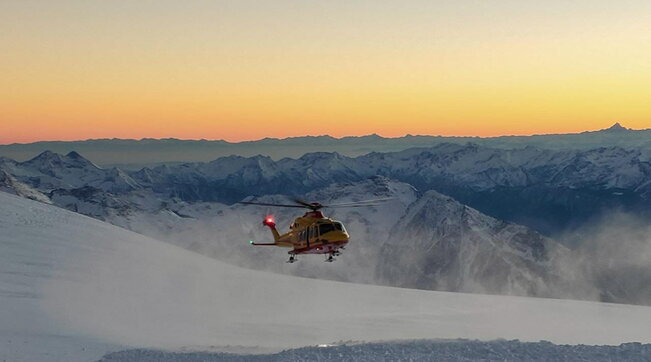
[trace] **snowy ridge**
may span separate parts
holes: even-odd
[[[555,242],[525,227],[497,220],[459,203],[452,198],[429,190],[423,197],[411,204],[405,214],[394,227],[381,252],[377,268],[380,279],[393,285],[426,289],[458,291],[479,291],[503,294],[553,296],[551,285],[562,277],[554,270],[552,263],[558,256],[568,253],[567,249]]]
[[[111,192],[131,191],[140,187],[132,178],[122,171],[116,168],[110,169],[102,169],[76,152],[71,152],[66,155],[62,155],[48,151],[46,151],[32,159],[21,163],[8,161],[1,162],[0,167],[21,181],[44,192],[48,193],[56,189],[72,189],[90,186]]]
[[[40,180],[29,180],[43,185],[47,180],[46,175],[59,180],[59,184],[68,188],[89,185],[109,191],[109,187],[98,187],[104,180],[129,185],[125,191],[139,187],[138,181],[151,187],[162,186],[169,182],[184,183],[212,183],[216,186],[230,186],[254,195],[252,186],[261,186],[259,194],[275,193],[288,185],[275,182],[279,180],[291,180],[290,186],[298,186],[302,191],[325,186],[337,181],[356,181],[370,176],[381,175],[408,182],[412,180],[417,183],[436,183],[445,178],[450,183],[458,183],[477,191],[500,187],[519,187],[548,184],[560,187],[606,189],[635,189],[645,184],[651,174],[651,165],[640,151],[613,147],[579,151],[552,151],[533,148],[507,150],[483,147],[476,145],[441,144],[431,148],[416,148],[394,153],[373,153],[355,158],[346,157],[336,153],[317,153],[307,154],[297,159],[283,159],[275,162],[270,157],[258,156],[248,158],[237,156],[223,157],[207,163],[191,163],[171,166],[165,165],[128,174],[118,169],[102,170],[75,152],[64,156],[49,152],[45,152],[33,159],[22,163],[4,161],[5,169],[19,179],[31,176]]]
[[[345,340],[375,340],[443,338],[547,340],[558,343],[617,344],[633,341],[651,342],[651,307],[570,301],[423,291],[315,280],[253,271],[232,266],[69,211],[0,192],[0,292],[0,359],[15,361],[81,361],[98,359],[107,352],[141,347],[173,349],[191,345],[196,349],[233,345],[282,349]]]

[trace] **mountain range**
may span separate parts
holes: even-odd
[[[286,158],[277,161],[265,156],[246,157],[234,156],[219,158],[210,162],[160,166],[132,171],[100,167],[74,151],[64,155],[47,151],[28,161],[20,162],[5,158],[0,159],[4,191],[46,202],[173,243],[196,252],[243,266],[311,277],[429,289],[543,296],[558,296],[567,292],[569,281],[557,267],[573,258],[573,251],[550,238],[573,226],[581,227],[612,208],[648,212],[650,164],[640,151],[614,147],[580,151],[551,151],[531,147],[509,150],[472,145],[442,144],[429,148],[417,148],[391,153],[374,153],[354,158],[327,152],[310,153],[296,159]],[[347,210],[334,208],[329,215],[344,222],[354,239],[344,257],[355,261],[340,268],[329,268],[313,258],[307,258],[296,267],[279,263],[285,251],[253,250],[242,240],[264,240],[269,238],[259,223],[260,217],[272,210],[232,204],[245,198],[268,202],[286,202],[290,196],[332,203],[391,197],[391,201],[381,205]],[[611,291],[612,282],[602,275],[578,295],[618,301],[645,303],[646,299],[626,288]],[[280,209],[275,213],[280,225],[288,225],[297,214],[293,211]],[[603,290],[592,290],[597,282]]]
[[[128,139],[97,139],[81,141],[47,141],[23,144],[0,145],[0,155],[21,161],[28,160],[47,150],[63,154],[76,150],[103,167],[119,165],[124,169],[136,170],[142,167],[168,163],[193,162],[207,162],[217,158],[233,155],[251,157],[259,154],[269,156],[275,160],[287,157],[297,158],[307,153],[318,152],[336,152],[350,157],[354,157],[372,152],[394,152],[416,147],[430,147],[443,143],[467,144],[472,143],[483,146],[506,149],[521,148],[528,146],[557,150],[583,150],[601,147],[612,147],[633,148],[641,150],[648,156],[651,149],[651,130],[631,130],[616,122],[612,127],[597,131],[590,131],[579,133],[524,136],[476,137],[459,137],[407,135],[403,137],[387,138],[374,134],[365,136],[336,138],[327,135],[284,138],[284,139],[267,138],[255,141],[232,142],[215,140],[147,139],[136,140]]]
[[[20,182],[56,198],[75,193],[91,194],[110,201],[112,195],[131,194],[147,194],[140,199],[157,198],[163,200],[176,199],[191,203],[204,202],[230,204],[249,196],[281,194],[299,196],[338,182],[359,182],[375,175],[410,184],[420,191],[436,190],[493,217],[528,226],[547,236],[559,238],[571,231],[606,216],[614,210],[635,213],[646,219],[650,214],[651,163],[642,151],[617,147],[604,147],[587,150],[556,151],[529,147],[517,149],[499,149],[470,144],[441,144],[430,148],[414,148],[397,152],[373,153],[352,158],[333,152],[308,153],[298,158],[286,158],[276,161],[266,156],[228,156],[205,162],[165,165],[133,171],[126,171],[116,167],[101,168],[73,151],[65,156],[47,151],[28,161],[18,162],[6,158],[0,159],[0,168]]]

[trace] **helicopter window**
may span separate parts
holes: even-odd
[[[331,231],[333,231],[335,230],[335,226],[332,224],[320,224],[319,227],[319,231],[320,235],[323,235]]]
[[[345,230],[343,226],[344,225],[338,222],[335,222],[334,225],[335,229],[340,231],[344,231],[345,233]]]

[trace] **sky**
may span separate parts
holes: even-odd
[[[74,140],[94,138],[151,138],[221,139],[236,141],[274,137],[330,134],[336,137],[376,133],[388,137],[410,134],[487,136],[575,132],[605,128],[618,121],[630,128],[651,128],[651,2],[647,0],[499,0],[415,1],[367,0],[179,1],[159,0],[65,1],[1,0],[0,13],[0,144],[46,140]]]

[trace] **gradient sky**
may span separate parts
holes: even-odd
[[[651,0],[552,0],[542,1],[512,0],[400,1],[378,0],[169,1],[165,0],[57,1],[1,0],[0,13],[0,143],[61,139],[166,137],[238,140],[324,134],[339,136],[375,133],[385,136],[412,134],[491,136],[495,135],[574,132],[609,127],[615,120],[630,128],[651,128]]]

